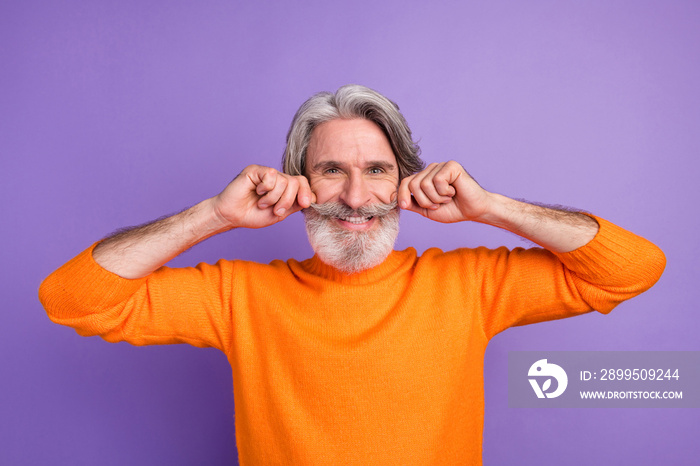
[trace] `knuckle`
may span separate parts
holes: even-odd
[[[465,167],[460,163],[456,161],[451,161],[455,169],[461,171],[465,173],[468,173]]]
[[[295,176],[294,179],[298,182],[299,186],[305,188],[309,187],[309,183],[307,178],[303,176],[299,175],[300,176]]]
[[[424,178],[420,183],[420,187],[424,190],[425,190],[429,189],[433,187],[433,180],[428,178]]]
[[[288,179],[285,177],[281,176],[277,179],[276,183],[276,187],[283,189],[288,185]]]

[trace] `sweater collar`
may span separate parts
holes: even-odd
[[[409,248],[402,251],[392,251],[386,259],[380,264],[370,269],[358,273],[350,274],[341,271],[321,261],[317,255],[300,263],[302,269],[306,272],[310,274],[336,282],[354,285],[360,285],[367,284],[379,281],[401,270],[406,270],[414,265],[417,254],[415,248]]]

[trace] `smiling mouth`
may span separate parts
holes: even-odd
[[[339,218],[339,219],[349,223],[355,224],[357,225],[365,223],[370,221],[370,220],[375,217],[372,216],[368,217],[353,217]]]

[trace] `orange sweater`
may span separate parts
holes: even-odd
[[[268,265],[242,261],[226,261],[184,269],[161,268],[146,279],[125,280],[103,269],[92,260],[91,247],[52,274],[41,286],[40,299],[54,322],[74,327],[80,335],[99,335],[109,342],[126,341],[136,345],[182,343],[220,348],[227,356],[233,372],[238,450],[241,464],[324,465],[397,465],[480,464],[484,408],[483,363],[485,349],[490,337],[511,326],[578,315],[593,309],[607,313],[620,302],[648,289],[659,278],[666,263],[662,252],[651,243],[599,218],[600,231],[591,243],[570,253],[555,255],[541,249],[461,249],[445,253],[432,248],[418,258],[414,249],[393,252],[381,266],[349,277],[313,258],[305,261],[275,261]]]

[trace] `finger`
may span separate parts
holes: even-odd
[[[437,193],[442,197],[450,199],[456,195],[456,190],[453,184],[459,177],[463,170],[460,164],[455,165],[449,162],[448,162],[439,169],[435,175],[433,183]]]
[[[409,190],[413,197],[413,201],[421,207],[428,209],[429,208],[437,209],[437,205],[432,201],[423,190],[421,186],[424,180],[428,174],[425,170],[416,175],[408,184]]]
[[[420,189],[431,202],[434,206],[452,201],[452,196],[444,195],[439,192],[437,184],[440,184],[440,189],[445,191],[445,185],[449,186],[449,185],[444,168],[445,164],[438,164],[420,181]]]
[[[316,201],[316,197],[311,189],[307,178],[303,176],[297,176],[293,177],[298,181],[298,185],[297,202],[300,208],[305,208],[309,207],[311,203]]]
[[[483,189],[479,184],[463,166],[459,163],[455,161],[449,161],[448,164],[451,170],[453,178],[450,182],[457,192],[461,186],[463,187],[469,184],[474,184],[479,187]]]
[[[411,175],[411,176],[404,178],[401,182],[397,191],[397,198],[399,207],[403,209],[407,209],[411,206],[412,200],[410,189],[408,185],[411,182],[415,175]]]
[[[267,193],[273,190],[277,181],[277,176],[279,173],[275,170],[270,168],[266,168],[261,172],[263,173],[257,172],[258,178],[258,182],[253,181],[255,184],[255,191],[259,196],[263,196]]]
[[[420,206],[415,200],[412,196],[409,203],[404,209],[410,211],[415,212],[423,216],[428,217],[429,213],[432,209],[428,209]]]
[[[299,181],[293,178],[286,178],[286,186],[284,190],[281,194],[278,201],[275,204],[273,210],[275,214],[280,217],[290,214],[299,209],[297,204],[296,210],[291,210],[295,205],[299,189]]]
[[[277,204],[281,196],[284,192],[287,186],[287,181],[285,177],[278,173],[274,178],[274,183],[273,187],[262,196],[259,200],[257,204],[259,208],[264,209]]]

